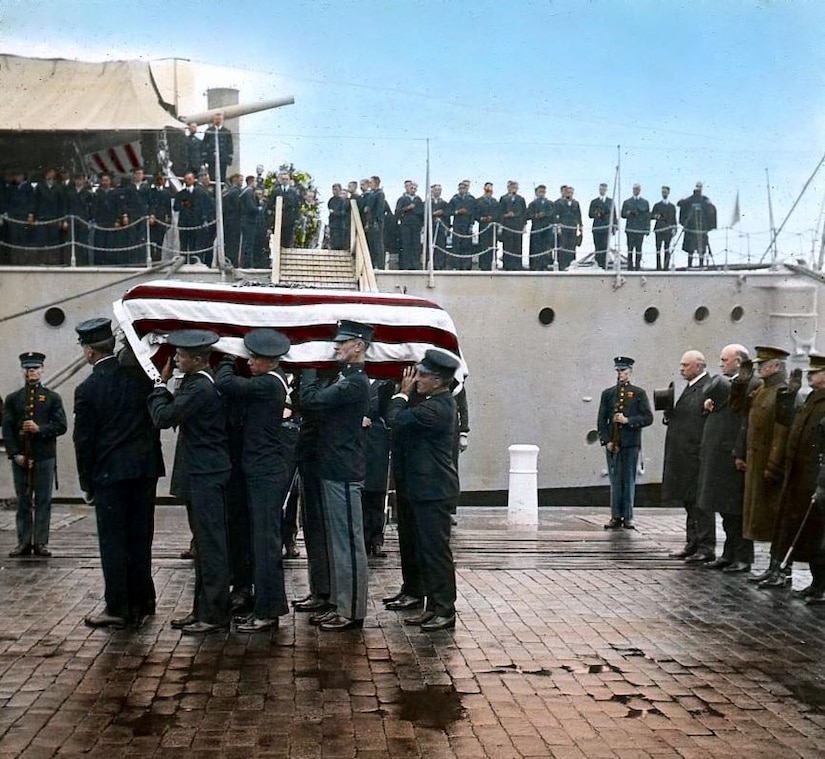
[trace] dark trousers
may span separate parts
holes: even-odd
[[[433,268],[436,270],[444,270],[447,266],[447,255],[446,246],[447,242],[446,235],[446,228],[443,223],[439,221],[435,225],[433,232],[434,247],[433,254]]]
[[[384,541],[383,531],[384,527],[384,511],[386,491],[371,491],[365,490],[362,494],[362,510],[365,546],[368,551],[372,548],[382,546]]]
[[[226,533],[225,499],[229,472],[223,473],[194,475],[190,478],[189,491],[189,505],[196,549],[195,558],[195,591],[193,611],[198,620],[212,624],[225,624],[229,620],[230,600],[229,592],[230,578]]]
[[[726,536],[723,550],[722,558],[731,562],[741,562],[747,564],[752,564],[754,559],[754,546],[753,541],[743,537],[743,518],[741,514],[722,514],[723,528]]]
[[[156,482],[155,478],[135,478],[116,482],[109,486],[97,487],[95,491],[95,507],[101,563],[104,578],[106,610],[110,614],[128,619],[136,620],[155,611],[155,592],[151,570],[151,557],[154,523],[154,505]]]
[[[566,270],[571,263],[575,260],[576,254],[576,250],[577,234],[575,229],[563,228],[559,236],[559,247],[557,255],[558,261],[558,267],[560,271]]]
[[[417,559],[421,568],[424,593],[427,599],[426,606],[428,611],[440,616],[448,616],[455,613],[456,587],[454,562],[449,542],[451,530],[451,516],[454,499],[417,501],[411,503],[411,511],[413,519],[417,546]]]
[[[399,265],[402,270],[418,270],[422,269],[421,260],[422,247],[421,242],[421,226],[410,224],[403,224],[400,226],[401,240],[401,249]]]
[[[530,269],[536,271],[542,271],[552,267],[552,263],[553,235],[551,226],[541,229],[533,229],[531,234],[530,243]]]
[[[595,258],[597,265],[604,269],[606,268],[606,258],[609,245],[609,227],[598,228],[594,227],[592,231],[595,253]]]
[[[345,225],[335,226],[330,225],[329,230],[329,235],[330,249],[335,250],[348,250],[350,246],[350,234],[349,227]]]
[[[52,458],[34,462],[30,478],[28,470],[12,462],[13,477],[17,501],[16,524],[18,544],[23,546],[36,545],[48,545],[49,537],[52,491],[54,483],[56,460]],[[29,481],[31,486],[27,494],[27,488]]]
[[[315,597],[330,598],[330,574],[326,532],[326,524],[323,514],[321,487],[321,481],[317,474],[316,465],[312,462],[299,462],[301,489],[301,502],[303,530],[308,566],[308,578],[310,591]]]
[[[473,250],[472,245],[471,228],[454,231],[452,242],[452,256],[448,268],[458,270],[472,270],[472,260]]]
[[[149,227],[151,247],[151,257],[153,261],[161,261],[163,254],[163,245],[166,233],[168,229],[168,225],[157,219],[154,224]]]
[[[633,520],[633,509],[635,498],[635,488],[639,447],[621,447],[617,452],[610,452],[605,448],[610,483],[611,501],[611,517],[627,520]]]
[[[289,483],[287,467],[275,465],[273,470],[264,474],[246,475],[246,491],[249,510],[255,593],[254,615],[260,619],[276,618],[289,612],[285,593],[282,551],[281,529],[282,509]]]
[[[350,619],[363,619],[366,615],[368,584],[368,572],[362,520],[361,483],[321,479],[324,517],[326,521],[328,550],[330,558],[330,600],[338,615]]]
[[[396,496],[397,518],[397,526],[402,578],[402,592],[420,598],[424,597],[424,587],[421,573],[422,568],[418,561],[418,553],[417,540],[411,502],[396,483],[397,487]]]
[[[227,524],[227,546],[229,561],[231,587],[235,593],[251,593],[253,582],[253,573],[251,535],[246,486],[244,476],[238,465],[233,465],[227,486],[226,502]]]
[[[201,232],[200,228],[180,228],[179,232],[180,250],[184,253],[190,253],[195,254],[200,252],[199,249],[201,238]]]
[[[512,271],[522,271],[522,231],[509,229],[505,227],[501,229],[501,234],[503,249],[503,270]]]
[[[657,270],[668,270],[670,266],[670,244],[673,234],[670,230],[666,232],[656,232],[655,235]]]
[[[491,222],[487,227],[482,229],[479,233],[479,269],[485,271],[492,271],[494,256],[496,252],[495,248],[496,242],[495,225]]]
[[[696,553],[706,553],[711,555],[715,553],[716,540],[715,529],[715,514],[699,507],[695,501],[682,501],[686,512],[686,546],[689,551]]]
[[[384,234],[383,225],[373,221],[366,226],[365,233],[370,253],[372,264],[374,269],[385,269],[385,254],[383,236]]]
[[[645,234],[636,232],[626,232],[628,251],[627,257],[628,263],[628,270],[641,270],[642,248]]]
[[[230,260],[237,265],[240,251],[241,228],[239,219],[233,219],[230,223],[224,222],[225,255]]]

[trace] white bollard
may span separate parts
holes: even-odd
[[[508,525],[514,526],[533,527],[538,527],[537,459],[540,448],[536,445],[524,444],[509,445],[510,463],[508,497]]]

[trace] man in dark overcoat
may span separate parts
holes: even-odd
[[[575,187],[564,185],[561,198],[555,201],[555,219],[558,225],[558,246],[557,259],[559,271],[567,270],[576,257],[576,249],[581,243],[582,218],[579,202],[573,198]]]
[[[731,382],[737,377],[741,363],[749,358],[747,348],[736,343],[723,347],[720,356],[721,374],[712,378],[705,388],[704,410],[707,414],[700,451],[700,463],[697,505],[713,522],[713,543],[715,548],[715,513],[721,514],[726,539],[721,556],[705,565],[709,568],[722,570],[727,573],[745,572],[750,570],[754,555],[753,542],[742,535],[742,512],[744,476],[735,466],[734,449],[743,419],[730,405]]]
[[[199,249],[203,240],[203,231],[209,223],[209,213],[210,199],[206,191],[196,184],[195,174],[188,172],[184,176],[184,187],[175,195],[174,210],[178,212],[178,223],[181,252],[185,254],[189,263],[190,258],[188,254],[205,253]]]
[[[592,229],[596,264],[602,269],[606,269],[606,258],[610,240],[616,229],[615,213],[612,198],[607,196],[608,185],[602,182],[599,186],[599,195],[590,202],[588,216],[593,220]]]
[[[105,609],[102,613],[85,617],[86,626],[119,628],[131,623],[140,624],[144,617],[155,613],[155,594],[151,567],[156,481],[164,472],[159,437],[148,414],[146,400],[153,385],[138,366],[122,366],[114,354],[115,341],[109,318],[95,318],[80,323],[76,329],[85,359],[93,368],[91,374],[76,388],[74,402],[74,424],[73,437],[80,488],[94,504],[104,584]]]
[[[665,418],[668,429],[666,433],[662,485],[662,503],[683,505],[686,512],[686,543],[683,549],[672,554],[672,558],[680,558],[692,563],[701,563],[711,561],[715,558],[711,526],[712,518],[697,506],[701,442],[706,416],[704,409],[704,389],[710,379],[706,369],[706,359],[699,351],[689,350],[680,359],[680,374],[687,384],[672,410]]]
[[[531,222],[530,245],[530,269],[536,271],[544,271],[551,267],[552,262],[553,238],[553,228],[556,212],[554,203],[546,197],[546,185],[540,183],[535,190],[535,197],[527,207],[526,216]]]
[[[300,213],[300,197],[297,191],[293,186],[288,171],[282,170],[277,173],[277,183],[273,184],[267,201],[267,211],[270,216],[270,223],[274,224],[277,197],[282,197],[282,210],[280,244],[282,248],[293,248],[295,241],[295,232]]]
[[[503,247],[503,270],[512,271],[522,271],[522,240],[527,206],[523,197],[518,193],[519,187],[518,182],[511,180],[507,183],[508,192],[499,199],[499,216],[502,226],[500,235]]]
[[[500,202],[494,195],[492,182],[485,182],[483,189],[483,194],[476,199],[476,217],[479,224],[478,229],[479,269],[483,271],[489,271],[495,268],[496,242],[500,236],[497,225],[500,221]]]
[[[472,228],[476,218],[476,199],[469,192],[469,183],[466,179],[459,183],[457,193],[450,199],[450,214],[452,218],[452,249],[453,255],[448,262],[448,268],[459,270],[472,270]]]
[[[427,600],[424,611],[406,622],[419,625],[423,631],[435,631],[454,627],[456,620],[455,610],[456,592],[455,570],[450,546],[451,514],[460,492],[458,475],[453,458],[454,434],[457,414],[454,400],[449,389],[460,365],[457,358],[441,351],[429,349],[419,364],[404,370],[399,392],[391,399],[388,409],[388,422],[391,428],[407,435],[408,443],[405,453],[405,486],[409,501],[416,544],[417,558],[421,571],[423,590]],[[413,390],[423,399],[418,403],[410,406],[410,397]]]
[[[218,339],[218,335],[210,330],[180,330],[169,334],[168,343],[176,348],[174,360],[184,377],[174,396],[163,383],[154,388],[148,399],[148,406],[154,425],[160,429],[178,427],[178,436],[170,492],[186,504],[195,543],[195,592],[192,612],[171,622],[172,626],[187,635],[200,635],[225,629],[229,621],[230,607],[230,578],[226,532],[225,497],[230,470],[225,402],[216,387],[209,365],[210,348]],[[160,373],[164,383],[172,377],[172,357]]]
[[[331,250],[350,250],[350,203],[347,193],[342,188],[341,183],[334,183],[332,187],[332,195],[327,203],[329,214],[329,245]]]
[[[702,192],[703,186],[702,182],[697,182],[692,195],[679,201],[679,222],[683,227],[683,239],[682,250],[688,254],[687,261],[689,269],[693,264],[693,255],[697,255],[699,268],[704,266],[705,256],[709,251],[708,232],[717,228],[717,209]]]
[[[625,228],[628,249],[627,256],[627,270],[641,270],[642,250],[644,239],[650,232],[650,207],[648,201],[640,195],[641,189],[640,184],[634,184],[632,190],[632,196],[624,201],[621,208],[621,217],[626,219]]]
[[[208,165],[209,175],[222,184],[226,183],[226,172],[228,167],[232,162],[234,152],[232,132],[223,125],[223,113],[213,113],[211,125],[204,130],[203,140],[201,144],[202,152],[202,163]],[[216,145],[217,143],[220,165],[216,164]]]
[[[235,376],[233,356],[225,356],[215,374],[216,385],[221,393],[240,402],[242,447],[241,466],[246,491],[251,539],[255,603],[252,616],[237,623],[238,632],[255,633],[278,627],[280,617],[288,612],[285,590],[282,556],[281,517],[292,474],[292,449],[286,447],[281,432],[288,391],[287,379],[279,367],[279,358],[289,351],[289,339],[276,330],[260,328],[251,330],[244,337],[244,344],[249,354],[248,364],[252,377]]]
[[[400,229],[401,243],[399,266],[401,270],[416,270],[422,268],[422,256],[421,231],[423,226],[424,204],[420,197],[416,194],[417,184],[408,180],[405,184],[405,193],[397,200],[395,208],[395,220]]]
[[[669,199],[670,188],[666,186],[661,187],[662,199],[655,203],[651,211],[651,216],[654,222],[654,228],[656,251],[656,270],[668,270],[670,266],[671,251],[670,244],[675,233],[677,221],[676,207]]]
[[[641,430],[653,423],[653,416],[646,392],[642,388],[629,383],[635,360],[621,355],[613,359],[618,378],[616,384],[604,390],[601,396],[597,425],[600,442],[605,448],[608,470],[611,486],[611,519],[605,525],[605,529],[634,529],[633,510],[638,459],[641,445]]]

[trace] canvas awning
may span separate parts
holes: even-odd
[[[0,132],[35,132],[152,131],[172,127],[181,128],[181,123],[174,118],[168,105],[164,104],[153,79],[148,62],[132,61],[85,62],[60,59],[42,59],[0,54]]]

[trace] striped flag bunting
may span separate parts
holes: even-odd
[[[436,348],[451,353],[462,363],[455,376],[461,384],[469,371],[461,353],[454,324],[447,311],[427,300],[410,295],[272,287],[264,285],[245,286],[163,281],[146,282],[131,288],[112,306],[119,325],[142,367],[153,380],[174,349],[165,343],[168,332],[180,329],[211,329],[221,337],[214,347],[218,351],[244,357],[248,356],[242,336],[252,328],[267,327],[279,330],[291,339],[291,349],[281,361],[287,372],[304,367],[330,368],[335,366],[333,338],[338,320],[347,319],[371,325],[375,330],[375,336],[366,353],[366,371],[371,377],[399,379],[403,367],[420,360],[428,348]]]

